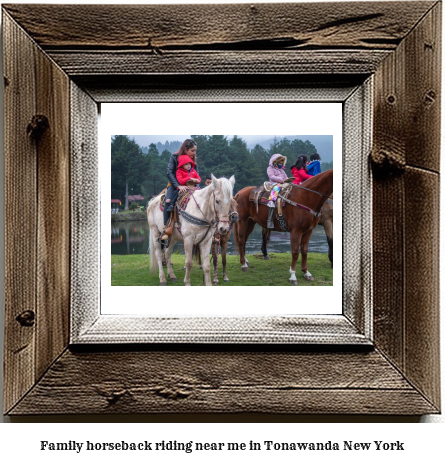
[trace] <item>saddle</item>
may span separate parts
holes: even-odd
[[[268,205],[267,204],[269,200],[270,192],[273,187],[273,183],[266,181],[261,185],[252,190],[249,196],[249,201],[255,202],[257,213],[258,211],[258,204]],[[292,184],[288,183],[283,183],[280,192],[280,196],[287,199],[289,195],[292,190]],[[285,208],[286,202],[283,202],[281,207]]]
[[[160,237],[166,233],[169,237],[168,242],[166,246],[169,247],[174,228],[176,227],[181,234],[179,218],[179,210],[185,210],[193,192],[189,190],[184,192],[179,192],[178,196],[173,213],[170,217],[168,221],[165,229]],[[161,198],[159,206],[160,209],[163,213],[165,206],[165,198],[167,189],[161,192]]]

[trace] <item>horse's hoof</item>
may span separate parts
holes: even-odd
[[[160,285],[163,286],[167,286],[167,282],[161,282]]]
[[[224,280],[224,282],[229,282],[229,278],[225,277]]]
[[[308,281],[314,281],[314,279],[312,275],[308,275],[310,276],[305,276],[305,280]]]
[[[298,285],[298,282],[295,280],[289,280],[290,284],[294,285]]]
[[[241,270],[244,272],[248,271],[248,267],[241,267]]]
[[[269,260],[270,258],[267,254],[265,257],[264,255],[264,260]]]
[[[174,278],[170,278],[170,281],[173,282],[177,282],[177,278],[176,277]]]

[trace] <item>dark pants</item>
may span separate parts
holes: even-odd
[[[178,195],[179,192],[174,186],[170,185],[167,190],[165,198],[164,213],[163,211],[164,219],[164,225],[166,224],[169,218],[171,212],[173,211]],[[169,199],[171,200],[168,204],[167,200]]]

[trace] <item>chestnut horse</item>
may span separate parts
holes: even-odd
[[[301,269],[306,280],[314,280],[307,266],[307,257],[308,245],[313,229],[318,223],[322,206],[333,193],[333,170],[329,170],[307,180],[300,185],[295,185],[287,198],[298,207],[288,203],[283,210],[283,217],[287,228],[290,233],[292,260],[291,266],[289,271],[291,275],[289,280],[291,284],[298,284],[295,272],[296,263],[298,259],[300,248],[302,257]],[[234,233],[235,247],[239,252],[242,271],[247,271],[248,265],[245,255],[245,244],[256,223],[265,228],[267,223],[268,209],[266,205],[259,204],[257,210],[254,202],[249,201],[250,192],[256,187],[250,186],[239,191],[238,206],[239,221],[234,225]],[[284,231],[280,228],[275,212],[274,219],[274,231]]]
[[[333,265],[333,200],[327,199],[321,210],[321,214],[318,225],[323,226],[325,232],[329,250],[328,251],[328,257],[331,263],[331,268]],[[270,258],[267,251],[267,244],[269,243],[271,230],[266,228],[262,228],[262,243],[261,250],[263,254],[264,259],[267,260]]]
[[[226,258],[228,245],[231,233],[232,226],[226,234],[222,234],[215,232],[213,239],[211,251],[212,255],[214,272],[214,284],[218,284],[219,282],[217,275],[218,249],[218,242],[219,244],[222,261],[223,269],[223,279],[225,283],[229,281],[226,271]],[[237,207],[238,194],[232,199],[231,211],[229,215],[230,220],[232,225],[238,220]]]

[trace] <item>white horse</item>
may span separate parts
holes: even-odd
[[[217,179],[212,174],[212,183],[206,188],[194,191],[193,195],[183,213],[179,216],[180,232],[175,228],[171,237],[170,245],[165,251],[165,258],[167,265],[167,273],[170,281],[177,281],[171,262],[171,256],[174,245],[177,241],[183,241],[186,258],[185,264],[186,270],[184,281],[186,286],[190,286],[190,273],[192,266],[192,260],[193,246],[199,244],[203,265],[206,286],[211,286],[209,255],[213,236],[215,229],[225,235],[230,229],[229,216],[231,209],[235,179],[233,175],[230,179],[223,178]],[[150,271],[155,272],[159,268],[160,285],[168,285],[162,266],[162,254],[161,245],[158,241],[164,226],[163,219],[163,213],[160,209],[161,195],[151,200],[147,208],[147,218],[150,229]]]

